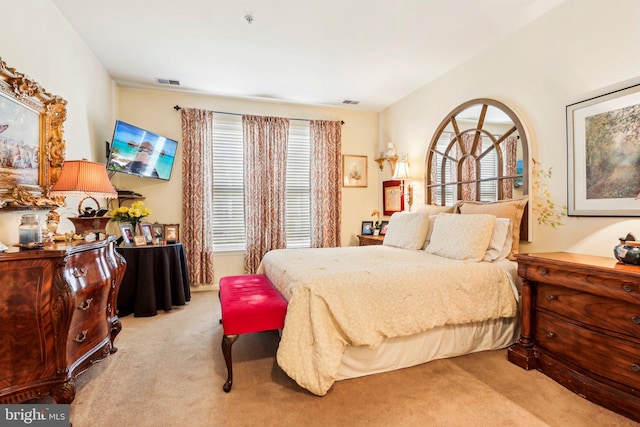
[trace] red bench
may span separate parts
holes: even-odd
[[[219,292],[223,330],[222,349],[227,368],[228,378],[223,387],[224,392],[230,392],[233,382],[231,347],[240,334],[259,332],[283,328],[287,307],[286,301],[265,275],[256,274],[252,275],[225,276],[219,280]]]

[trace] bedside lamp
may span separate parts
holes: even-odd
[[[412,203],[413,189],[410,185],[406,185],[405,181],[411,179],[409,169],[408,158],[406,154],[402,160],[397,162],[395,172],[392,178],[394,179],[401,180],[401,191],[403,199],[409,207]]]
[[[95,233],[98,240],[100,232],[106,235],[106,225],[112,217],[96,216],[101,209],[96,198],[114,199],[119,195],[109,180],[105,165],[84,159],[82,160],[72,160],[64,162],[60,176],[49,192],[51,196],[74,197],[83,197],[78,206],[79,217],[70,217],[69,220],[73,223],[78,234]],[[95,212],[90,208],[82,209],[82,203],[88,199],[94,200],[98,208]]]

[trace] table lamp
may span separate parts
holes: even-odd
[[[401,180],[401,191],[402,197],[405,203],[410,207],[412,203],[413,193],[413,189],[411,185],[407,185],[405,181],[410,180],[411,178],[409,170],[409,166],[408,157],[405,155],[402,161],[397,162],[395,172],[392,178],[395,179]]]
[[[102,198],[113,199],[118,197],[117,192],[109,180],[105,165],[85,160],[70,160],[64,162],[60,176],[51,189],[50,196],[75,197],[82,197],[78,207],[79,216],[68,218],[75,226],[76,233],[84,235],[88,233],[95,233],[98,240],[100,232],[106,235],[106,226],[112,217],[104,216],[108,209],[101,209],[96,198]],[[89,198],[98,205],[96,210],[89,208],[82,209],[82,203]]]

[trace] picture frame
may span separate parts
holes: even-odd
[[[404,210],[404,199],[402,196],[402,185],[401,180],[389,180],[383,182],[383,213],[385,216],[389,216],[396,212],[400,212]]]
[[[367,156],[357,155],[342,155],[342,167],[343,187],[368,187]]]
[[[133,243],[134,239],[134,232],[132,224],[128,223],[120,222],[118,226],[120,230],[122,240],[125,245],[129,245]]]
[[[152,232],[154,241],[159,242],[165,241],[164,240],[164,229],[165,225],[157,222],[156,222],[152,224]]]
[[[147,245],[147,241],[144,235],[137,235],[133,237],[135,246],[139,247],[140,246],[145,246]]]
[[[640,121],[640,84],[566,106],[568,158],[568,197],[567,212],[569,216],[600,216],[615,217],[620,216],[635,217],[640,216],[640,167],[640,129],[637,125]]]
[[[164,229],[164,235],[166,243],[174,243],[179,242],[179,224],[165,224]]]
[[[151,245],[149,244],[153,244],[153,235],[152,224],[150,223],[140,223],[139,226],[140,235],[141,235],[145,238],[146,244]]]
[[[62,197],[52,198],[48,196],[49,190],[60,174],[64,161],[65,143],[63,139],[63,124],[66,118],[66,101],[62,98],[49,93],[32,79],[10,67],[0,57],[0,152],[5,153],[0,159],[0,209],[22,210],[65,205]]]
[[[361,231],[361,235],[373,235],[374,226],[373,225],[373,221],[362,221]]]
[[[390,221],[383,220],[385,221],[381,221],[380,227],[380,231],[379,235],[383,236],[386,235],[387,230],[389,222]]]

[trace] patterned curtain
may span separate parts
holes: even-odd
[[[515,175],[517,171],[517,137],[513,136],[510,136],[503,141],[504,153],[504,170],[503,172],[505,176]],[[512,198],[513,196],[514,179],[506,179],[502,181],[503,183],[503,198]]]
[[[335,121],[321,121],[311,120],[310,125],[311,143],[310,158],[311,156],[310,175],[311,235],[311,248],[340,247],[341,205],[341,122]]]
[[[289,120],[285,118],[243,115],[244,159],[245,163],[244,178],[245,192],[244,196],[246,237],[245,271],[250,274],[255,273],[264,255],[270,250],[286,247],[285,205],[286,197],[286,150],[289,128]]]
[[[183,240],[186,252],[191,286],[198,286],[204,284],[212,284],[214,280],[213,251],[213,185],[212,181],[213,173],[212,164],[213,112],[202,110],[185,108],[181,110],[183,148],[182,166],[183,170],[182,184],[183,190]]]
[[[480,177],[476,177],[476,159],[481,153],[482,147],[479,142],[476,150],[472,157],[466,157],[462,162],[458,162],[458,167],[461,168],[461,181],[468,181],[477,179]],[[457,157],[460,161],[462,153],[469,154],[472,149],[475,137],[475,133],[467,133],[459,136],[458,146],[456,145]],[[476,183],[461,184],[461,193],[458,197],[459,200],[466,200],[471,201],[476,200]],[[464,150],[460,147],[464,147]]]

